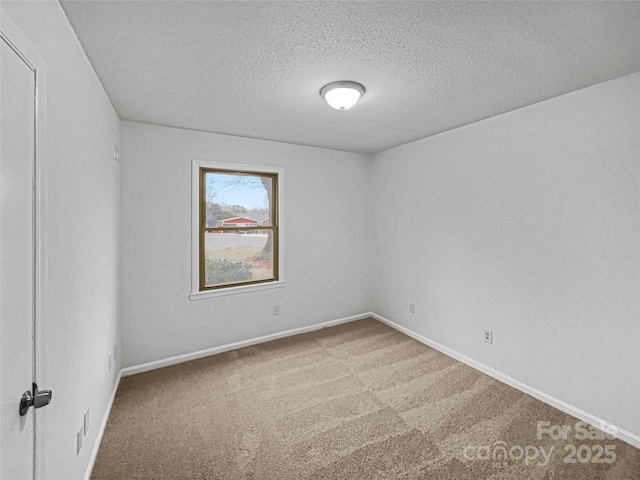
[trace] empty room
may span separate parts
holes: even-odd
[[[129,480],[640,479],[640,1],[382,1],[0,0],[0,480]]]

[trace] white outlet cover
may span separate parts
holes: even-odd
[[[89,409],[85,412],[84,417],[83,434],[86,435],[88,431],[89,427]]]
[[[410,308],[410,313],[415,313],[416,309],[416,308],[415,304],[411,303],[409,307],[410,307],[409,310]]]
[[[83,441],[83,428],[81,428],[79,432],[77,434],[77,454],[79,454],[81,450]]]
[[[489,344],[493,344],[493,332],[490,330],[484,330],[484,342]]]
[[[280,315],[280,306],[278,305],[274,305],[273,308],[273,315]]]

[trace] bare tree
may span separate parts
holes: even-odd
[[[268,201],[269,206],[271,207],[270,203],[272,198],[272,179],[265,177],[260,177],[262,184],[265,189]],[[271,256],[273,248],[273,230],[268,230],[268,234],[267,241],[264,247],[261,252]],[[269,218],[271,224],[273,225],[274,218]],[[275,209],[269,208],[269,215],[271,215],[271,212]]]

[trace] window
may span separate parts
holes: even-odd
[[[194,265],[192,296],[203,293],[230,290],[234,293],[280,283],[282,279],[281,244],[281,213],[280,204],[282,185],[282,169],[255,166],[194,161],[194,207],[197,200],[197,206],[194,210],[195,229],[194,256],[198,258]]]

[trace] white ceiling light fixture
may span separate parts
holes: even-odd
[[[320,90],[320,94],[331,107],[340,110],[345,110],[354,106],[365,92],[364,86],[358,83],[350,81],[339,81],[327,84]]]

